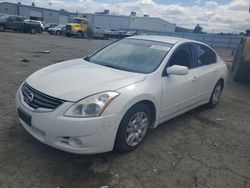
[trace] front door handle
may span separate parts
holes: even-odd
[[[199,79],[199,77],[198,76],[194,76],[193,80],[191,81],[195,82],[193,81],[198,81]]]
[[[221,70],[217,69],[215,71],[216,74],[220,73],[220,71]]]

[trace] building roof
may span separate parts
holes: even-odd
[[[191,40],[183,38],[174,37],[168,36],[160,36],[152,35],[149,35],[145,36],[136,36],[130,37],[128,38],[134,39],[149,40],[160,42],[168,43],[173,44],[175,44],[181,41],[191,41]]]
[[[65,11],[63,11],[52,9],[41,7],[34,6],[22,4],[7,2],[0,2],[0,6],[2,4],[8,4],[17,6],[26,7],[32,8],[35,9],[41,9],[51,11],[63,13],[72,14],[76,14],[74,15],[78,14],[76,13]]]

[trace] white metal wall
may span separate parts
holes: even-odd
[[[164,20],[159,18],[143,17],[130,17],[130,29],[137,29],[153,31],[162,32],[174,32],[176,27],[176,25],[174,24],[172,24]]]
[[[30,10],[30,17],[33,17],[42,18],[42,11],[40,10]]]
[[[88,16],[90,19],[92,23],[95,27],[98,27],[104,29],[116,29],[129,28],[129,17],[118,16],[106,15],[91,15],[93,16]]]
[[[89,14],[85,15],[87,16],[89,21],[93,26],[98,27],[104,29],[117,29],[115,30],[123,29],[138,30],[136,29],[145,30],[160,32],[174,32],[176,27],[176,25],[159,18],[147,17],[126,16],[108,15]]]
[[[68,15],[59,15],[59,24],[62,24],[63,25],[68,23],[69,22],[69,18]]]
[[[241,41],[242,37],[238,36],[235,36],[231,35],[227,36],[211,34],[198,34],[180,33],[165,33],[164,35],[179,37],[184,38],[195,40],[206,43],[207,44],[214,47],[222,48],[226,48],[233,49],[237,48]]]

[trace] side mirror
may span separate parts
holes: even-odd
[[[174,65],[166,69],[166,71],[168,75],[184,75],[188,74],[188,67],[184,66],[176,65]]]

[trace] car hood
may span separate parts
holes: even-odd
[[[60,30],[60,28],[49,28],[48,31],[53,31]]]
[[[113,91],[132,84],[138,82],[143,81],[146,75],[144,74],[134,73],[115,69],[99,65],[85,61],[82,58],[55,64],[44,68],[34,73],[28,77],[26,81],[30,86],[39,91],[50,96],[69,101],[75,102],[90,95],[101,92],[106,91]]]
[[[69,23],[67,25],[73,26],[73,27],[82,25],[78,23]]]

